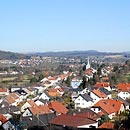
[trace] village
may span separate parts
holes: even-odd
[[[130,68],[129,61],[122,64],[123,68],[119,68],[114,66],[110,64],[105,65],[100,63],[100,67],[96,68],[92,67],[88,56],[86,65],[81,63],[80,70],[73,71],[73,68],[78,66],[71,63],[69,71],[64,70],[61,74],[57,75],[50,75],[41,79],[40,79],[39,83],[31,86],[26,86],[20,87],[16,85],[16,86],[10,88],[0,87],[0,123],[1,129],[6,130],[25,130],[31,127],[36,126],[43,126],[49,129],[49,128],[53,126],[57,126],[75,128],[97,128],[114,129],[118,129],[123,128],[128,126],[125,123],[129,120],[130,112],[130,83],[125,80],[121,81],[116,84],[115,83],[119,75],[129,75]],[[35,77],[35,74],[32,75]]]

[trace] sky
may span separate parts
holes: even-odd
[[[115,52],[130,51],[130,0],[1,0],[0,3],[0,50],[18,52],[36,52],[59,51],[92,50],[111,52]]]

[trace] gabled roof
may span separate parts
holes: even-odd
[[[93,70],[90,68],[88,69],[84,72],[86,76],[87,75],[92,76],[93,74]]]
[[[9,103],[5,100],[3,100],[0,104],[0,108],[4,107],[8,107],[9,105]]]
[[[78,95],[80,96],[86,100],[86,101],[90,101],[93,102],[93,100],[89,95],[85,93],[86,94],[82,94]]]
[[[9,102],[7,103],[14,103],[19,97],[20,96],[16,93],[10,93],[9,95],[4,98]]]
[[[110,95],[111,93],[111,92],[104,88],[99,88],[99,90],[107,95]]]
[[[100,98],[106,98],[108,96],[106,94],[98,90],[99,89],[94,89],[92,92],[98,96]]]
[[[35,115],[31,117],[21,117],[23,122],[29,127],[36,126],[47,126],[48,125],[50,120],[55,117],[55,114],[54,113],[50,113],[48,114],[42,114],[35,116]]]
[[[117,85],[118,90],[121,91],[126,92],[130,92],[130,83],[121,83]]]
[[[108,114],[116,113],[120,111],[121,104],[123,104],[123,102],[118,100],[110,99],[103,99],[99,101],[92,107],[99,107]]]
[[[99,128],[108,129],[112,129],[113,130],[114,128],[114,123],[108,122],[104,122],[103,124],[99,126]]]
[[[87,108],[83,108],[85,109],[80,109],[80,112],[79,110],[73,113],[73,115],[77,116],[84,117],[91,119],[96,120],[100,118],[100,115],[99,115],[93,111]]]
[[[9,107],[0,108],[0,114],[4,114],[11,113],[20,112],[20,109],[18,107],[14,106],[7,106]]]
[[[51,112],[48,106],[46,105],[41,105],[39,106],[35,107],[37,106],[28,108],[31,112],[33,115],[37,115],[40,114],[38,115],[43,114],[51,113]]]
[[[84,125],[90,125],[96,123],[96,121],[86,118],[87,117],[76,116],[64,114],[60,115],[56,117],[49,122],[52,124],[66,126],[76,127]]]
[[[55,111],[59,114],[66,114],[68,111],[68,109],[61,103],[57,101],[53,101],[48,104],[49,108]]]
[[[129,106],[130,104],[125,100],[120,97],[116,97],[115,100],[119,100],[123,102],[125,106]]]
[[[98,82],[93,86],[100,87],[109,87],[110,85],[110,83],[108,82]]]
[[[31,107],[37,107],[36,103],[32,100],[27,100],[27,103],[29,103]]]

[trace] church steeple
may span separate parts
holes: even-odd
[[[86,69],[92,68],[90,66],[89,58],[88,56],[88,61],[86,67]]]

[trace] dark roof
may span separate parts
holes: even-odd
[[[26,123],[25,124],[29,127],[36,126],[46,126],[50,123],[48,122],[55,117],[55,114],[53,113],[49,113],[51,114],[43,114],[38,116],[37,114],[37,116],[27,117],[22,117],[22,121]]]
[[[107,95],[110,95],[111,93],[111,92],[104,88],[99,88],[99,90]]]
[[[2,106],[7,107],[9,106],[9,103],[5,100],[3,100],[0,104],[0,108],[2,108]]]
[[[123,102],[125,106],[130,105],[128,102],[120,97],[117,96],[115,99],[115,100],[119,100]]]
[[[51,120],[50,123],[52,124],[64,126],[68,126],[75,127],[85,125],[89,125],[90,123],[90,125],[95,123],[97,122],[91,119],[89,119],[85,117],[76,116],[75,114],[75,116],[71,115],[67,115],[61,114],[63,115],[60,115]]]
[[[14,91],[15,93],[19,93],[21,95],[26,95],[27,94],[23,89],[19,89]]]
[[[86,88],[90,91],[92,91],[98,87],[93,86],[89,86]]]
[[[93,103],[93,99],[86,93],[85,94],[81,94],[78,96],[80,96],[86,100],[87,101],[92,101]]]
[[[36,99],[35,102],[38,100],[43,103],[46,104],[50,102],[46,100],[45,100],[41,98],[42,99]]]
[[[18,107],[14,106],[10,106],[8,107],[0,108],[0,114],[5,114],[10,113],[10,114],[15,112],[19,112],[20,110]]]

